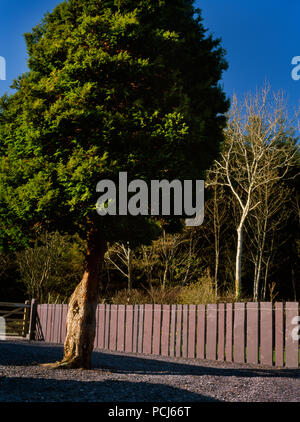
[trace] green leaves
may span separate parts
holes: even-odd
[[[154,233],[152,220],[141,218],[133,231],[127,229],[132,220],[103,219],[96,215],[96,183],[103,178],[116,179],[119,171],[127,171],[131,178],[142,178],[147,181],[164,177],[177,178],[202,178],[203,172],[211,163],[217,153],[225,121],[221,119],[228,106],[225,96],[217,84],[226,65],[219,42],[204,36],[205,32],[200,19],[194,19],[195,11],[190,0],[159,1],[141,0],[106,1],[92,0],[71,0],[60,4],[37,25],[30,34],[25,35],[28,50],[30,71],[14,82],[16,94],[1,99],[0,108],[0,212],[1,236],[6,239],[19,236],[12,235],[12,225],[16,224],[18,233],[23,232],[29,237],[36,224],[60,230],[63,226],[70,232],[87,231],[90,225],[99,225],[108,240],[128,237],[146,240],[136,233]]]

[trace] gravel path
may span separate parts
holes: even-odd
[[[300,370],[295,370],[266,368],[220,362],[212,362],[196,359],[170,358],[98,351],[93,352],[93,369],[88,371],[78,370],[49,369],[39,366],[39,363],[53,362],[62,358],[63,347],[44,343],[19,341],[0,341],[0,402],[161,402],[276,402],[300,402]]]

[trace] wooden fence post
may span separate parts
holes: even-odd
[[[30,314],[30,308],[26,307],[24,309],[23,323],[22,332],[22,336],[25,338],[28,332],[28,326]],[[26,300],[25,303],[27,305],[29,305],[29,300]]]
[[[28,339],[30,340],[34,340],[35,338],[36,326],[37,308],[37,303],[36,299],[32,299],[31,303],[30,314],[29,330]]]

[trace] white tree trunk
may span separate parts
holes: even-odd
[[[127,259],[128,275],[128,291],[131,292],[132,288],[132,252],[130,247],[128,247],[127,255]]]
[[[239,299],[241,291],[241,279],[242,259],[242,252],[243,232],[243,224],[240,224],[237,230],[238,239],[237,240],[236,264],[235,279],[235,295],[236,299]]]

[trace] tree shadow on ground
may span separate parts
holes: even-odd
[[[104,351],[95,350],[92,355],[92,369],[106,369],[115,374],[135,374],[144,375],[148,374],[155,375],[186,375],[201,376],[205,375],[218,376],[257,377],[274,377],[299,378],[300,373],[300,369],[284,369],[252,367],[240,365],[240,368],[233,367],[230,363],[207,361],[191,359],[189,363],[176,362],[176,357],[172,362],[152,356],[140,356]],[[10,342],[0,342],[0,365],[7,366],[23,366],[57,361],[62,359],[63,353],[63,347],[59,345],[31,342]],[[227,366],[225,367],[220,367],[221,364]]]
[[[220,402],[220,400],[192,392],[162,384],[155,384],[144,382],[132,382],[112,380],[94,381],[62,380],[43,378],[27,378],[23,377],[13,378],[0,377],[0,402],[96,402],[124,402]]]

